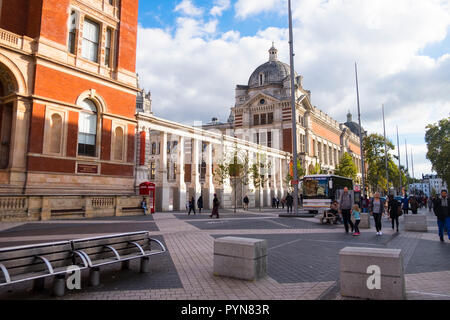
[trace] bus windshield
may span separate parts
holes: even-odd
[[[308,197],[328,197],[328,179],[308,179],[303,182],[303,187],[305,191],[305,196]]]

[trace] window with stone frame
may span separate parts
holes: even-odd
[[[253,117],[253,125],[259,125],[260,123],[259,118],[260,120],[260,118],[259,114],[255,114]]]
[[[98,62],[99,48],[100,25],[97,23],[85,17],[84,22],[83,28],[82,51],[82,57],[96,63]]]
[[[267,115],[265,114],[261,114],[260,117],[260,124],[263,125],[267,124]]]
[[[106,30],[105,39],[105,66],[110,67],[112,67],[112,62],[111,64],[112,59],[111,52],[112,52],[111,48],[112,44],[113,31],[111,28],[107,28]]]
[[[267,123],[270,124],[274,123],[273,122],[273,113],[268,113],[267,117],[268,117]]]
[[[97,136],[97,108],[95,103],[88,99],[84,99],[81,104],[82,110],[79,114],[78,133],[78,155],[94,157],[96,156]]]
[[[272,147],[272,133],[273,132],[269,131],[267,133],[267,145],[268,147]]]
[[[156,174],[156,163],[154,162],[150,162],[150,180],[155,180]]]
[[[72,10],[70,15],[69,18],[68,47],[68,51],[72,54],[76,54],[76,38],[77,18],[77,14],[75,10]]]

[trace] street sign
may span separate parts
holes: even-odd
[[[356,192],[360,192],[361,190],[360,186],[359,185],[355,185],[354,190]]]
[[[298,185],[299,184],[299,180],[292,180],[291,183],[293,185]]]

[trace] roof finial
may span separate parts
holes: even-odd
[[[272,41],[272,46],[269,50],[269,61],[275,61],[279,60],[277,58],[277,54],[278,50],[276,49],[274,45],[274,41]]]

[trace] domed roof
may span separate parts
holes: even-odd
[[[290,75],[290,66],[287,64],[282,62],[277,59],[277,49],[273,46],[269,50],[269,61],[259,66],[252,74],[249,79],[248,86],[253,87],[274,83],[279,83],[283,81],[286,77]],[[296,72],[295,74],[296,78],[298,76]]]

